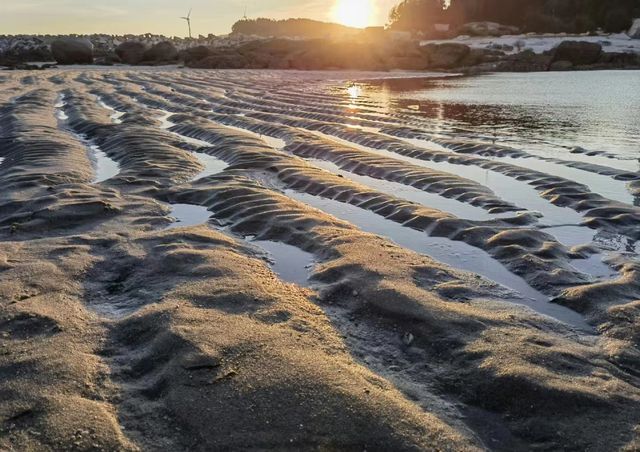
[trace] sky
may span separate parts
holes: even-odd
[[[389,9],[400,0],[0,0],[0,34],[66,34],[70,33],[85,34],[96,33],[119,34],[134,34],[151,33],[172,36],[185,36],[187,32],[186,22],[178,18],[193,8],[192,17],[193,36],[230,33],[232,24],[244,15],[246,5],[248,18],[266,17],[277,19],[301,17],[342,23],[354,26],[384,25],[387,21]]]

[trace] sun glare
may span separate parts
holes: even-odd
[[[341,24],[353,27],[363,28],[370,25],[374,15],[374,6],[371,0],[336,0],[332,10],[332,16],[333,20]]]

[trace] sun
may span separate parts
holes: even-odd
[[[374,15],[374,6],[371,0],[336,0],[332,9],[332,16],[333,20],[341,24],[353,27],[362,28],[367,27],[371,22]]]

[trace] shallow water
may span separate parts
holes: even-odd
[[[565,166],[561,164],[530,158],[492,157],[491,160],[497,161],[524,167],[577,182],[586,186],[593,192],[609,199],[633,205],[634,198],[626,187],[628,182],[616,180],[610,177],[579,169]]]
[[[119,164],[110,158],[96,145],[88,145],[91,151],[91,155],[94,165],[95,174],[94,183],[99,183],[107,180],[117,175],[120,170]]]
[[[103,108],[114,112],[110,117],[111,121],[115,124],[119,124],[123,122],[119,119],[123,116],[124,116],[125,112],[118,111],[116,110],[112,107],[106,104],[100,97],[101,96],[96,96],[98,104]]]
[[[225,170],[229,165],[225,162],[211,155],[201,152],[193,151],[193,153],[198,159],[204,167],[204,168],[201,172],[194,176],[193,180],[197,180],[206,177],[217,174]],[[168,129],[176,125],[176,124],[167,119],[175,113],[164,111],[162,116],[157,118],[161,123],[160,127],[180,139],[180,140],[193,145],[199,148],[209,148],[213,146],[206,141],[188,137]]]
[[[206,224],[211,216],[211,212],[208,211],[206,207],[188,204],[172,204],[170,216],[176,220],[165,229],[171,229],[181,227],[186,227],[204,224]]]
[[[515,303],[522,304],[542,314],[552,317],[586,331],[592,330],[581,315],[569,309],[549,302],[549,298],[527,284],[525,280],[509,271],[501,264],[484,251],[461,242],[438,237],[432,237],[422,232],[406,227],[366,210],[352,205],[291,190],[285,190],[287,196],[307,204],[343,220],[350,222],[362,230],[388,238],[401,246],[431,257],[436,260],[450,265],[456,268],[479,274],[520,294],[523,298],[513,299]]]
[[[86,147],[88,148],[88,155],[93,167],[95,175],[92,183],[98,183],[103,182],[117,175],[120,171],[120,167],[118,163],[110,158],[105,152],[101,150],[99,146],[94,144],[86,136],[76,133],[69,129],[67,122],[69,118],[67,114],[63,111],[66,104],[65,97],[62,93],[54,106],[55,110],[55,115],[58,120],[60,126],[64,128]]]
[[[569,149],[577,146],[594,151],[607,151],[623,159],[637,160],[637,144],[640,139],[640,71],[591,71],[566,73],[549,72],[518,74],[513,73],[491,74],[477,77],[451,78],[439,80],[388,80],[362,87],[363,96],[377,100],[389,112],[401,111],[411,104],[415,113],[444,130],[462,132],[471,136],[491,138],[497,136],[500,144],[506,144],[526,150],[533,143],[538,152],[546,152],[549,156],[573,160]]]
[[[196,180],[213,175],[217,174],[225,170],[229,165],[225,162],[215,157],[205,153],[201,152],[192,152],[204,166],[205,168],[193,178]]]
[[[282,280],[302,286],[308,286],[309,282],[309,276],[315,262],[313,255],[293,246],[280,242],[261,240],[251,240],[252,244],[258,247],[266,252],[268,262],[271,268]]]

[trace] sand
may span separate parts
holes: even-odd
[[[529,168],[527,158],[629,182],[629,197],[637,199],[638,174],[570,158],[546,159],[504,146],[425,136],[419,119],[384,114],[366,100],[356,109],[344,87],[355,74],[116,69],[96,71],[76,69],[0,75],[0,393],[0,448],[11,450],[483,450],[632,450],[639,447],[640,397],[639,315],[640,275],[635,252],[609,250],[606,277],[581,264],[605,251],[595,243],[569,244],[546,225],[544,216],[490,188],[472,174],[476,169],[507,177],[552,210],[562,207],[581,220],[576,230],[633,242],[639,239],[640,207],[609,198],[572,179]],[[306,267],[309,279],[285,270],[293,265]],[[287,256],[287,245],[300,251]]]

